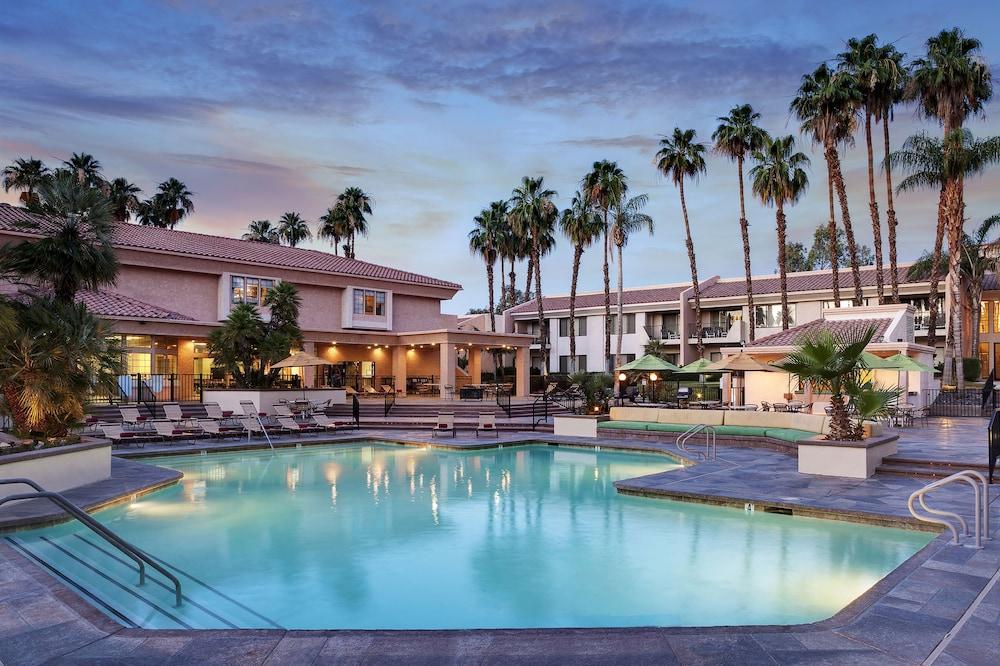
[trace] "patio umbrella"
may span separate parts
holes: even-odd
[[[326,365],[330,365],[330,362],[307,352],[301,351],[292,354],[292,355],[270,366],[271,369],[295,368],[296,367],[300,368]],[[305,383],[303,380],[302,385],[302,395],[304,401],[306,398],[306,390]]]
[[[702,374],[710,370],[707,369],[714,364],[707,359],[701,358],[680,368],[677,372],[685,374]]]
[[[898,353],[883,360],[884,364],[881,368],[888,369],[895,369],[900,371],[915,372],[934,372],[934,369],[916,360],[901,353]]]
[[[886,364],[887,359],[885,359],[869,352],[864,351],[861,356],[868,370],[869,369],[895,369]]]
[[[715,363],[711,364],[704,370],[708,372],[730,372],[753,371],[771,371],[775,369],[758,361],[748,354],[744,352],[739,353],[725,358]]]
[[[616,372],[628,371],[643,372],[676,372],[680,369],[675,365],[656,356],[647,354],[639,358],[616,369]]]

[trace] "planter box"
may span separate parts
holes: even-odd
[[[329,399],[333,405],[346,404],[346,391],[342,389],[269,389],[265,390],[243,389],[204,389],[202,401],[207,403],[212,402],[218,403],[223,411],[232,411],[238,415],[242,415],[241,401],[251,400],[257,407],[258,411],[269,413],[273,412],[273,406],[283,400],[292,400],[305,398],[314,402],[321,402]]]
[[[608,419],[606,415],[602,416],[582,415],[557,415],[553,417],[554,421],[554,435],[594,438],[597,438],[597,424]]]
[[[851,442],[815,439],[798,441],[798,472],[805,474],[858,478],[870,478],[884,457],[897,453],[897,435],[880,435],[858,442]]]
[[[90,440],[73,445],[9,454],[0,456],[0,478],[30,478],[47,490],[58,492],[111,478],[111,443],[105,440]],[[0,486],[0,498],[32,491],[29,487],[18,485]]]

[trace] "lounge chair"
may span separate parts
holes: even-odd
[[[280,418],[281,417],[287,417],[291,418],[295,416],[291,409],[287,404],[275,404],[273,407],[275,415]]]
[[[134,431],[125,431],[119,424],[112,424],[102,423],[97,426],[102,432],[105,438],[111,440],[113,446],[127,446],[133,443],[140,447],[144,446],[145,441],[148,441],[150,435],[138,433]]]
[[[142,417],[137,406],[120,406],[119,411],[122,422],[137,428],[146,421],[146,417]]]
[[[206,414],[206,418],[219,421],[231,418],[232,416],[232,411],[224,412],[218,403],[211,402],[203,404]]]
[[[190,440],[203,433],[202,428],[192,429],[188,429],[176,428],[174,422],[167,420],[153,420],[152,424],[158,436],[165,441],[169,441]]]
[[[348,387],[344,387],[345,392],[348,397],[351,397],[359,395],[359,392],[355,389],[353,387],[347,386]]]
[[[378,390],[373,387],[369,386],[365,386],[363,390],[363,395],[367,397],[376,396],[380,396],[383,394]]]
[[[480,432],[491,432],[497,437],[499,437],[499,432],[497,428],[495,413],[490,412],[488,413],[480,413],[477,426],[476,433],[478,439]]]
[[[254,435],[263,437],[266,435],[277,434],[283,429],[273,427],[265,426],[258,415],[244,416],[238,419],[243,428],[243,432],[247,434],[248,441]]]
[[[324,429],[316,425],[296,422],[293,417],[280,416],[276,419],[282,429],[294,432],[315,432]]]
[[[394,394],[396,389],[392,386],[388,385],[381,385],[380,387],[383,394]]]
[[[432,432],[432,436],[436,437],[445,433],[450,433],[452,437],[456,437],[455,420],[454,413],[438,413],[435,426]]]
[[[184,416],[181,408],[178,403],[164,403],[162,405],[166,419],[176,423],[188,420]]]
[[[210,418],[197,419],[197,424],[205,434],[211,437],[216,437],[223,438],[227,436],[241,436],[245,430],[240,426],[223,426],[220,421]]]
[[[321,427],[329,431],[336,431],[340,427],[338,423],[324,414],[313,414],[312,418],[316,425]]]
[[[256,417],[265,415],[258,412],[257,408],[254,402],[249,400],[243,400],[239,402],[245,416]]]

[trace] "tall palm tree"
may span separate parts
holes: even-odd
[[[755,339],[755,323],[748,219],[746,220],[743,167],[745,158],[752,152],[761,148],[769,136],[767,132],[756,124],[761,117],[748,103],[732,107],[728,116],[716,118],[720,123],[712,136],[715,151],[737,162],[740,214],[739,222],[742,238],[744,257],[745,281],[749,314],[749,339],[752,343]]]
[[[468,235],[470,252],[483,260],[486,267],[488,294],[490,331],[496,331],[495,313],[494,268],[498,255],[498,236],[494,221],[489,209],[484,209],[474,219],[474,226]]]
[[[605,160],[593,163],[591,171],[583,179],[581,184],[584,194],[588,197],[590,202],[601,214],[604,235],[603,262],[605,315],[604,329],[605,341],[605,359],[611,359],[610,333],[611,314],[609,257],[610,253],[609,214],[614,205],[626,196],[628,189],[628,179],[617,163]]]
[[[614,207],[611,233],[618,260],[617,285],[616,347],[614,368],[620,367],[623,332],[623,249],[631,235],[645,228],[652,235],[654,228],[654,223],[652,217],[642,212],[648,202],[648,195],[641,194],[619,203]],[[615,373],[615,394],[619,394],[617,373]]]
[[[348,222],[345,210],[342,206],[335,206],[328,208],[327,212],[319,218],[319,226],[316,234],[318,238],[330,240],[333,246],[335,255],[339,255],[339,248],[341,240],[347,237],[348,233]]]
[[[603,235],[603,225],[585,193],[581,191],[573,195],[570,207],[564,210],[560,219],[560,227],[564,235],[574,247],[571,280],[569,315],[570,359],[571,372],[575,373],[578,369],[576,349],[576,298],[580,265],[584,250]]]
[[[700,291],[694,246],[691,233],[684,191],[684,181],[689,178],[694,179],[706,172],[706,163],[704,158],[705,146],[696,141],[696,133],[694,129],[682,130],[676,127],[671,136],[662,136],[660,143],[660,148],[655,157],[655,164],[658,170],[671,179],[678,188],[686,237],[686,245],[690,268],[695,306],[695,316],[697,340],[697,350],[699,358],[703,357],[704,347],[702,335]]]
[[[757,163],[750,171],[753,192],[764,205],[774,205],[776,209],[776,218],[782,313],[782,329],[787,330],[789,325],[786,260],[786,219],[784,211],[785,204],[794,204],[804,193],[808,185],[808,178],[804,169],[809,163],[809,159],[803,153],[795,151],[795,139],[791,135],[768,140],[762,148],[752,154]]]
[[[825,160],[839,201],[854,283],[854,305],[861,305],[863,300],[858,251],[850,215],[846,191],[837,145],[850,142],[856,122],[855,113],[861,100],[859,92],[851,76],[845,72],[835,72],[824,63],[812,73],[804,76],[797,93],[791,104],[791,110],[802,123],[802,129],[818,140],[823,146]],[[831,242],[835,241],[837,234],[831,233]],[[831,246],[831,257],[835,250]]]
[[[72,172],[79,184],[97,188],[102,186],[105,182],[102,173],[103,168],[100,162],[90,154],[84,153],[73,153],[70,159],[63,162],[64,167]]]
[[[255,220],[248,224],[247,231],[242,236],[242,240],[272,244],[280,244],[280,237],[278,229],[268,220]]]
[[[194,205],[192,199],[193,193],[187,189],[186,185],[172,176],[158,186],[158,191],[154,198],[155,203],[162,216],[162,223],[165,228],[173,229],[181,220],[194,211]]]
[[[949,200],[955,193],[954,183],[982,173],[987,166],[1000,162],[1000,136],[977,141],[968,130],[954,130],[943,139],[932,138],[924,134],[913,135],[906,140],[901,149],[888,155],[887,161],[891,166],[909,174],[898,184],[897,191],[902,192],[925,188],[939,189],[938,206],[938,223],[936,228],[934,248],[931,257],[931,266],[940,266],[943,253],[943,241],[946,228],[950,232],[953,225],[947,223],[950,205],[956,205]],[[943,382],[950,384],[954,378],[957,384],[964,387],[964,380],[960,371],[953,378],[953,371],[961,369],[961,365],[955,366],[955,356],[961,357],[960,321],[958,334],[954,333],[952,323],[961,317],[961,294],[952,291],[948,331],[952,331],[952,336],[946,336]],[[935,346],[936,340],[938,290],[940,275],[938,271],[931,271],[930,276],[928,346]],[[951,275],[952,268],[960,271],[960,261],[951,259],[949,251],[948,271],[950,279],[960,284],[960,279]]]
[[[552,200],[557,192],[544,188],[544,177],[533,178],[524,177],[520,186],[513,190],[510,202],[512,222],[516,232],[522,236],[531,239],[531,254],[535,267],[535,294],[541,338],[541,354],[543,361],[543,374],[547,374],[549,362],[547,344],[542,296],[540,256],[542,239],[547,235],[551,235],[558,216],[558,210]]]
[[[365,215],[371,215],[374,204],[373,198],[358,187],[347,187],[337,198],[337,204],[343,208],[346,216],[348,234],[347,241],[349,249],[346,253],[351,259],[355,258],[355,240],[357,236],[368,236],[368,225]]]
[[[50,290],[57,302],[71,305],[80,289],[96,289],[116,283],[118,263],[111,239],[112,210],[107,200],[97,189],[81,185],[71,173],[65,172],[43,182],[38,191],[40,210],[50,218],[51,227],[35,230],[45,235],[34,241],[7,245],[0,248],[0,278],[12,281],[25,278]]]
[[[107,184],[107,197],[112,208],[114,220],[118,222],[128,222],[132,214],[137,212],[140,204],[138,194],[142,191],[138,186],[132,183],[126,178],[118,177]]]
[[[971,114],[981,112],[984,105],[992,96],[992,83],[989,65],[980,58],[981,43],[976,39],[966,37],[959,28],[941,32],[927,41],[927,54],[913,62],[911,79],[907,91],[908,97],[917,101],[921,111],[925,116],[937,119],[943,126],[945,140],[943,146],[946,162],[952,159],[947,153],[953,150],[962,150],[962,142],[957,139],[967,117]],[[946,383],[950,377],[951,364],[956,363],[956,383],[960,388],[964,386],[961,368],[963,329],[960,306],[959,263],[964,220],[964,170],[950,170],[941,186],[940,200],[945,204],[939,208],[939,225],[944,225],[947,232],[950,258],[948,271],[951,294],[952,315],[949,319],[949,334],[946,338],[945,369],[943,379]],[[949,363],[948,356],[955,360]]]
[[[37,201],[36,191],[45,180],[50,177],[50,171],[41,160],[30,157],[26,159],[21,158],[15,159],[13,163],[3,169],[2,176],[4,192],[8,192],[12,189],[21,191],[19,198],[23,205],[31,205]]]
[[[143,226],[151,226],[159,228],[166,228],[163,212],[159,207],[157,198],[155,196],[150,199],[139,201],[135,210],[135,217],[139,224]]]
[[[876,195],[872,125],[873,119],[883,118],[883,122],[889,122],[884,116],[888,104],[890,108],[902,74],[901,56],[892,45],[879,45],[877,34],[872,33],[860,39],[852,38],[846,43],[847,49],[838,56],[840,69],[850,75],[860,94],[867,153],[869,204],[872,226],[876,273],[876,285],[879,304],[885,303],[881,225]],[[898,284],[894,283],[894,298],[898,296]],[[890,243],[890,252],[895,255],[894,243]],[[895,273],[896,267],[894,260],[890,267]]]
[[[306,221],[297,212],[285,212],[279,220],[278,227],[278,234],[280,239],[292,247],[296,247],[299,243],[312,238],[312,234]]]
[[[500,311],[505,310],[514,304],[508,298],[506,282],[505,264],[507,247],[509,243],[507,236],[509,232],[508,207],[507,200],[492,201],[488,208],[484,209],[481,214],[488,220],[488,224],[491,229],[499,263],[500,282],[499,301]]]

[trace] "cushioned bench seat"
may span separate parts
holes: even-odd
[[[775,439],[791,442],[796,442],[805,439],[809,439],[814,437],[819,433],[792,428],[770,428],[766,430],[766,436]]]
[[[598,423],[598,429],[615,430],[631,430],[668,433],[682,433],[699,424],[704,423],[714,426],[717,436],[735,436],[766,437],[794,443],[829,431],[829,419],[823,415],[788,413],[705,410],[680,410],[628,407],[614,407],[611,411],[611,420]]]
[[[656,425],[658,424],[641,421],[619,420],[621,421],[606,421],[598,423],[598,429],[645,430],[648,425]]]

